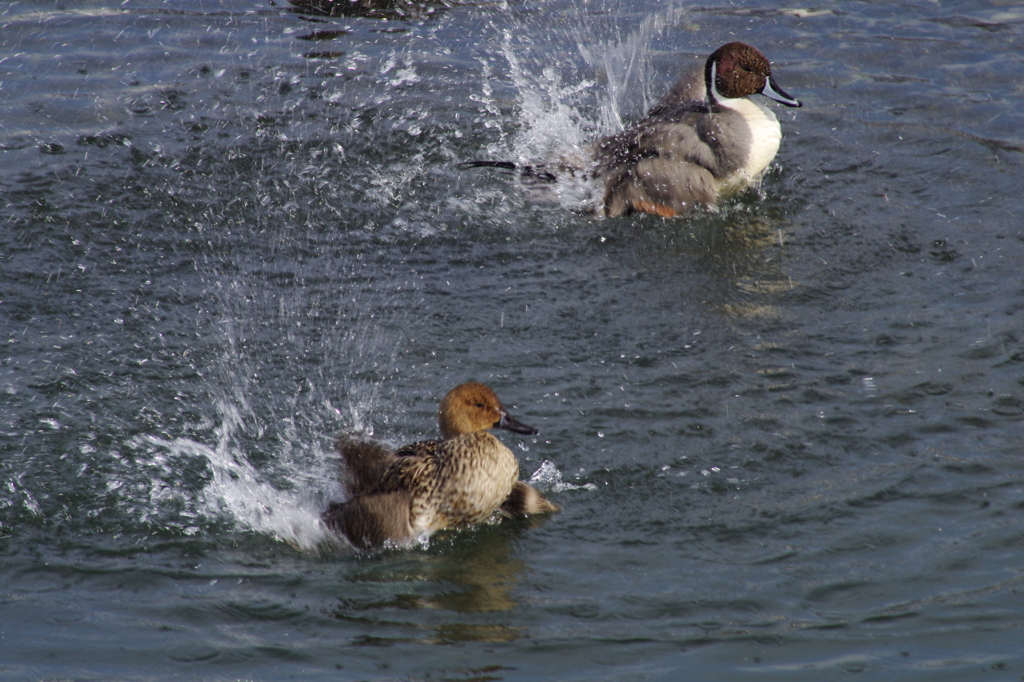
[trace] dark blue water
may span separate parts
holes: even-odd
[[[0,9],[0,677],[12,679],[674,680],[681,679],[1021,679],[1024,675],[1024,282],[1022,61],[1024,13],[1012,3],[689,6],[651,1],[352,5],[333,16],[279,2],[11,2]],[[601,221],[580,212],[580,195],[536,197],[494,173],[457,171],[457,162],[481,158],[534,159],[565,152],[640,115],[672,82],[679,65],[735,38],[755,44],[772,59],[779,84],[806,103],[801,110],[776,109],[785,137],[765,183],[717,212],[669,222],[648,216]],[[565,510],[550,519],[438,535],[425,547],[362,557],[332,546],[317,517],[341,492],[332,442],[339,430],[359,428],[393,444],[433,436],[436,401],[463,380],[487,381],[539,437],[503,435],[529,477]]]

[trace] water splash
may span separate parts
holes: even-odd
[[[656,79],[652,59],[656,51],[655,44],[673,29],[685,25],[689,9],[671,6],[660,13],[650,14],[634,29],[624,33],[618,25],[610,37],[603,36],[585,23],[577,29],[577,47],[582,57],[590,68],[604,76],[604,88],[598,100],[598,127],[602,134],[614,134],[626,128],[625,117],[638,115],[648,110],[661,95],[653,86]]]
[[[500,53],[508,65],[508,78],[516,96],[515,131],[488,147],[488,154],[526,166],[544,165],[546,170],[559,174],[558,184],[529,183],[535,199],[552,200],[569,210],[590,212],[603,191],[588,176],[591,143],[599,137],[623,131],[627,121],[647,111],[661,92],[655,92],[652,59],[657,52],[656,43],[684,23],[688,9],[670,7],[659,13],[647,16],[637,25],[624,28],[620,21],[610,22],[606,13],[583,13],[580,20],[561,30],[534,30],[523,20],[501,30]],[[483,111],[499,117],[489,90],[485,88]],[[536,36],[555,34],[555,42],[536,43]],[[484,125],[502,130],[507,122],[493,119]],[[554,49],[567,59],[552,65],[551,55]],[[493,67],[487,62],[481,80],[487,80]],[[576,54],[565,54],[564,45],[575,45]],[[613,12],[609,15],[621,18],[622,14]]]
[[[167,478],[157,476],[152,479],[151,500],[155,503],[153,517],[161,507],[178,503],[177,527],[188,536],[202,532],[204,524],[211,522],[227,523],[238,530],[264,533],[306,551],[313,551],[331,540],[331,536],[319,519],[326,497],[341,495],[330,456],[318,452],[319,469],[292,473],[291,487],[282,487],[273,483],[267,473],[256,468],[242,453],[223,442],[214,447],[186,438],[167,440],[152,435],[137,440],[136,447],[148,449],[153,456],[153,462],[162,462]],[[210,479],[201,490],[192,495],[181,489],[171,473],[183,460],[203,460]]]
[[[520,59],[513,41],[513,32],[505,29],[502,42],[502,53],[509,64],[510,78],[518,93],[519,100],[517,118],[521,127],[512,144],[518,162],[526,164],[549,157],[574,157],[583,153],[583,147],[595,136],[596,130],[581,111],[581,96],[591,90],[597,84],[592,80],[584,80],[574,85],[563,85],[561,73],[549,66],[542,69],[539,76],[529,70]]]
[[[549,460],[544,460],[527,482],[536,487],[543,492],[551,492],[556,493],[571,490],[577,490],[581,489],[594,490],[598,487],[592,483],[587,483],[583,485],[578,485],[567,482],[562,479],[562,475],[554,463]]]
[[[517,140],[517,150],[543,152],[543,143],[575,148],[587,145],[595,136],[616,133],[624,129],[626,118],[639,115],[647,110],[662,93],[655,88],[655,70],[651,61],[658,52],[660,39],[671,38],[671,52],[679,50],[677,29],[687,25],[688,8],[668,6],[662,12],[646,15],[638,25],[621,22],[622,13],[613,12],[588,13],[569,25],[562,42],[575,45],[581,63],[562,65],[561,71],[550,65],[549,44],[538,45],[530,41],[539,33],[519,27],[503,30],[502,53],[509,65],[510,77],[520,99],[519,124],[524,130]],[[544,65],[538,70],[530,67],[536,64]]]
[[[194,431],[177,438],[160,435],[139,436],[131,442],[142,475],[121,496],[136,507],[143,523],[192,535],[220,526],[269,535],[303,550],[316,552],[333,538],[319,518],[328,501],[344,499],[333,441],[341,430],[372,434],[374,419],[387,420],[394,415],[380,413],[396,370],[396,359],[409,323],[405,316],[417,289],[393,276],[366,273],[367,267],[351,265],[334,269],[335,278],[318,277],[297,287],[291,277],[283,279],[289,286],[274,287],[257,273],[211,283],[216,296],[210,330],[219,337],[216,355],[204,364],[211,411]]]

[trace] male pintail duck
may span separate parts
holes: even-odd
[[[444,528],[465,528],[484,521],[497,511],[510,518],[560,511],[560,507],[547,500],[533,487],[518,480],[519,466],[514,454],[487,430],[499,428],[534,436],[538,431],[508,416],[495,392],[483,383],[469,382],[455,387],[445,395],[439,407],[438,421],[443,441],[419,441],[392,452],[381,444],[342,437],[337,446],[349,472],[346,487],[351,499],[343,503],[334,503],[322,514],[325,524],[360,548],[379,547],[387,542],[402,544]]]
[[[581,170],[563,162],[553,171],[542,166],[519,167],[509,162],[472,161],[459,167],[489,166],[518,171],[521,176],[544,182],[556,182],[560,171],[580,172],[604,182],[603,198],[595,213],[612,218],[640,211],[666,217],[679,216],[694,206],[714,207],[721,200],[759,181],[779,149],[782,131],[772,111],[746,96],[759,93],[789,107],[799,107],[803,104],[783,91],[775,82],[767,58],[755,48],[739,41],[722,45],[707,58],[703,69],[689,68],[670,91],[638,123],[623,132],[596,140],[587,150],[592,166]]]

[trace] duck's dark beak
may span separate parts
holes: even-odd
[[[494,427],[511,431],[517,433],[528,435],[536,435],[540,432],[532,427],[518,421],[509,416],[509,415],[502,410],[501,416],[498,422],[494,424]]]
[[[773,76],[769,75],[766,84],[762,90],[761,94],[782,104],[791,107],[801,107],[802,103],[786,93],[780,88],[774,80]]]

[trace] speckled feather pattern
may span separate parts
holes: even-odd
[[[398,459],[380,482],[380,491],[407,490],[411,493],[411,525],[419,532],[435,530],[446,527],[462,528],[484,521],[509,497],[518,479],[519,467],[514,454],[488,431],[463,434],[442,442],[422,442],[400,449]]]

